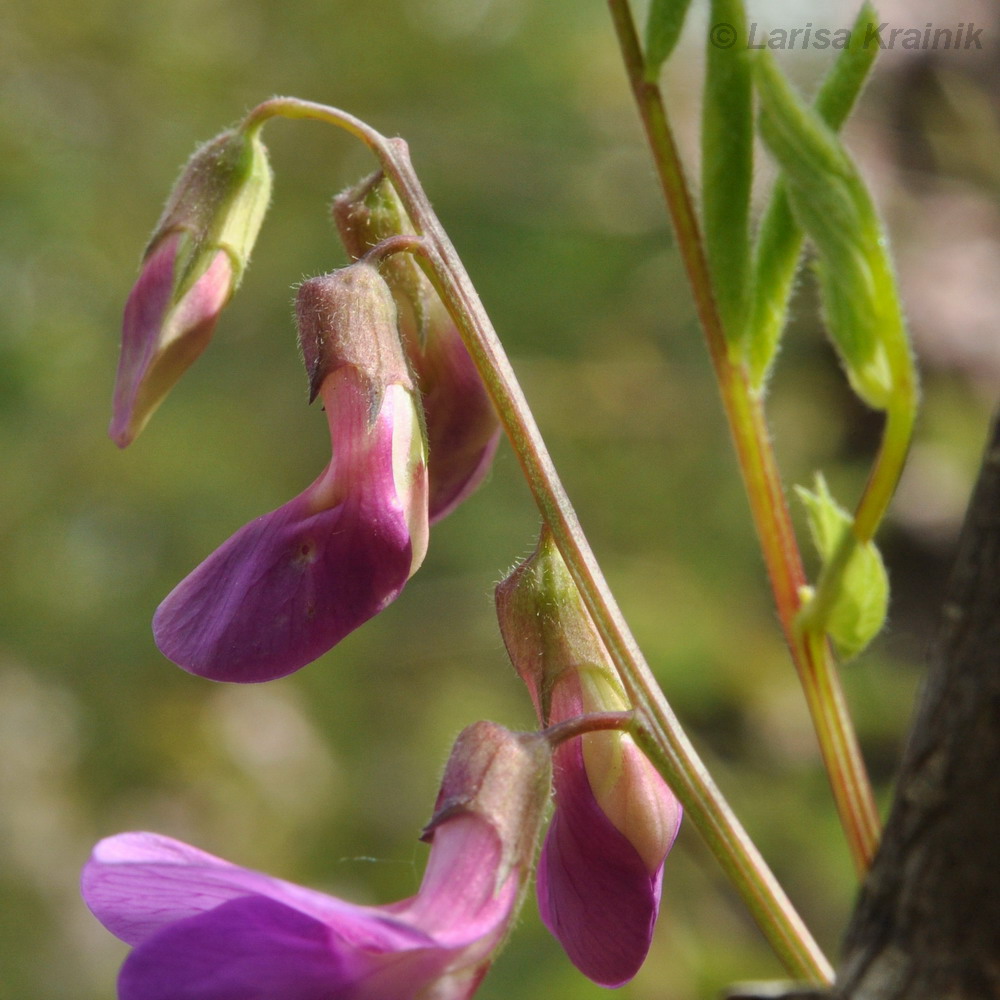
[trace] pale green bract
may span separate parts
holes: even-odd
[[[887,615],[889,584],[882,558],[875,545],[871,541],[857,544],[849,557],[841,577],[839,591],[834,598],[826,624],[826,630],[843,658],[848,659],[858,655],[881,630]],[[796,492],[806,507],[812,539],[825,568],[834,555],[845,533],[852,530],[852,516],[833,500],[823,475],[817,472],[814,492],[797,485]]]

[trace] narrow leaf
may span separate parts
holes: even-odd
[[[652,0],[646,25],[645,66],[645,76],[648,81],[654,82],[658,79],[662,66],[672,52],[681,34],[690,0]]]
[[[878,21],[873,5],[866,2],[862,6],[851,30],[850,40],[847,47],[843,49],[819,87],[814,102],[815,110],[831,129],[837,131],[845,122],[864,86],[879,50],[879,46],[868,41],[869,25],[876,25]]]
[[[898,396],[908,406],[916,381],[884,236],[871,199],[859,173],[832,130],[796,94],[776,66],[769,53],[760,53],[755,66],[761,109],[759,125],[762,137],[782,169],[791,211],[818,251],[817,271],[828,330],[853,389],[868,405],[881,410],[888,409]]]
[[[753,126],[751,69],[746,47],[738,42],[746,37],[746,26],[742,0],[712,0],[702,121],[702,183],[704,238],[714,293],[727,339],[732,344],[740,341],[744,328],[750,261],[749,212],[753,165]],[[720,44],[717,32],[720,24],[732,29],[737,44],[727,46]]]
[[[779,179],[774,187],[760,227],[753,269],[746,343],[753,384],[758,388],[763,385],[775,357],[786,320],[787,311],[803,243],[803,235],[791,212],[783,180]],[[831,129],[838,130],[847,118],[863,87],[878,51],[878,45],[865,44],[869,24],[877,23],[874,10],[869,3],[864,3],[851,31],[849,44],[841,52],[820,86],[814,104],[816,112]]]

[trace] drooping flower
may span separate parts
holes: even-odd
[[[383,273],[393,291],[399,312],[399,323],[408,356],[422,395],[429,448],[429,516],[432,524],[447,515],[479,485],[489,469],[500,438],[500,424],[493,404],[450,314],[411,254],[397,254],[383,263]],[[391,183],[378,173],[336,197],[332,211],[345,247],[354,258],[359,258],[383,240],[393,236],[414,234],[415,230]]]
[[[537,883],[539,908],[543,921],[582,973],[603,986],[619,986],[634,976],[646,958],[658,913],[664,861],[679,829],[683,810],[668,786],[628,735],[613,731],[592,732],[558,746],[554,754],[555,809],[539,861]],[[586,713],[625,710],[630,707],[609,657],[552,538],[545,532],[535,553],[496,589],[498,616],[507,651],[530,692],[541,724],[548,726]]]
[[[461,733],[445,773],[437,810],[426,835],[432,845],[421,887],[415,897],[385,906],[359,906],[235,865],[167,837],[146,833],[126,833],[99,842],[83,872],[82,893],[91,910],[110,931],[134,947],[120,971],[119,1000],[464,1000],[473,993],[510,928],[528,874],[549,785],[549,754],[543,738],[513,733],[491,723],[478,723]]]
[[[256,131],[229,130],[197,149],[175,186],[144,255],[141,271],[125,307],[121,348],[109,434],[120,447],[126,447],[138,435],[175,382],[206,347],[220,313],[240,281],[269,202],[272,177],[266,152]]]
[[[281,677],[311,662],[394,600],[424,557],[427,543],[427,493],[425,449],[418,401],[398,338],[393,298],[375,268],[362,263],[306,282],[298,289],[297,310],[300,337],[313,395],[323,398],[334,452],[328,467],[304,492],[280,508],[247,524],[183,580],[162,602],[154,618],[154,635],[162,652],[189,672],[220,681],[255,682]]]

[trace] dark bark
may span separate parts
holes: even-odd
[[[932,660],[881,845],[858,902],[848,933],[838,985],[844,1000],[994,1000],[1000,997],[1000,422],[996,420],[966,517],[943,617],[942,633]]]
[[[943,624],[902,763],[897,788],[879,850],[862,889],[846,938],[836,989],[831,995],[786,985],[734,988],[732,1000],[829,998],[839,1000],[1000,1000],[1000,420],[997,416],[963,528],[943,615]]]

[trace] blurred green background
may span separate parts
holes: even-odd
[[[266,130],[277,178],[275,198],[252,265],[213,342],[134,446],[121,454],[105,438],[120,318],[141,250],[178,169],[192,150],[265,97],[286,93],[339,105],[410,142],[414,161],[506,344],[598,556],[666,691],[733,804],[823,944],[834,954],[853,896],[853,879],[796,682],[780,640],[712,378],[601,2],[574,0],[257,0],[91,0],[5,0],[0,7],[0,812],[0,998],[109,999],[124,949],[89,916],[77,895],[78,870],[97,838],[127,829],[159,830],[244,864],[361,901],[388,902],[417,887],[425,849],[417,844],[452,737],[479,717],[531,727],[530,704],[506,660],[492,613],[492,585],[533,546],[539,521],[506,445],[486,486],[434,531],[426,564],[393,606],[299,675],[261,687],[222,687],[188,676],[158,655],[148,625],[154,608],[175,583],[241,524],[298,493],[327,462],[329,445],[321,413],[309,407],[291,319],[291,285],[344,262],[326,214],[330,196],[373,168],[360,144],[319,124],[276,122]],[[895,587],[889,630],[844,676],[880,795],[887,795],[1000,370],[996,24],[986,21],[987,53],[885,54],[849,135],[890,224],[925,377],[925,406],[911,468],[883,537]],[[782,974],[697,835],[685,828],[667,866],[659,933],[646,968],[619,995],[640,1000],[711,999],[730,981]],[[807,482],[820,466],[845,504],[858,495],[879,422],[853,402],[817,326],[811,283],[804,281],[770,401],[776,444],[789,482]],[[555,1000],[603,995],[574,971],[539,923],[530,899],[518,929],[478,996]],[[666,77],[680,137],[691,152],[700,83],[701,45],[691,32]],[[850,23],[851,6],[768,5],[769,24]],[[822,71],[824,52],[782,54],[805,87]],[[935,4],[941,23],[991,12],[988,4]]]

